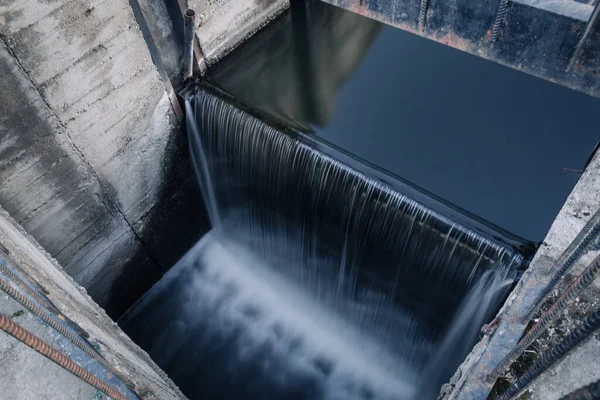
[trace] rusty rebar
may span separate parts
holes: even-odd
[[[0,312],[0,329],[7,333],[49,359],[60,366],[78,377],[98,390],[116,400],[127,400],[125,396],[111,387],[107,384],[74,362],[69,358],[51,346],[41,339],[12,321]]]
[[[500,0],[500,2],[494,23],[492,30],[490,41],[494,43],[497,39],[501,24],[504,22],[508,10],[508,6],[509,0]]]
[[[600,380],[592,383],[588,385],[576,390],[560,399],[561,400],[593,400],[600,399]]]
[[[118,371],[107,362],[102,356],[92,349],[89,345],[72,333],[53,318],[44,310],[33,303],[8,283],[4,278],[0,276],[0,289],[7,293],[11,297],[24,306],[31,312],[60,334],[66,338],[83,351],[90,357],[96,361],[122,381],[128,386],[133,389],[134,385]]]
[[[568,335],[557,345],[544,353],[540,359],[539,359],[500,396],[498,400],[507,400],[511,399],[527,386],[542,373],[552,366],[574,348],[581,343],[600,328],[600,309],[598,309],[584,320],[577,328]]]
[[[2,263],[0,263],[0,272],[1,272],[28,294],[41,304],[53,312],[57,312],[59,310],[48,299],[40,294],[35,290],[30,287],[26,282],[13,272],[6,266]],[[34,284],[37,282],[33,282]]]
[[[0,263],[0,272],[4,273],[7,277],[44,307],[62,319],[67,323],[83,337],[87,339],[90,335],[88,333],[67,317],[63,315],[59,309],[48,299],[46,297],[30,287],[25,281],[15,274],[7,267],[4,264]],[[35,286],[42,287],[34,279],[27,275],[21,270],[20,270]]]
[[[4,262],[0,262],[0,265],[2,265],[7,268],[8,268],[8,264],[11,264],[17,271],[24,276],[26,280],[30,282],[35,289],[40,292],[42,296],[46,296],[49,294],[48,290],[38,282],[29,274],[13,262],[12,264],[10,263],[10,259],[9,259],[4,258]]]
[[[426,22],[426,18],[428,5],[428,0],[421,0],[420,3],[420,7],[418,21],[418,28],[423,31]]]
[[[600,232],[600,209],[598,209],[566,249],[555,263],[558,269],[550,281],[544,288],[523,320],[529,320],[547,296],[555,287],[559,283],[562,278],[568,271],[585,252]]]
[[[495,380],[514,360],[536,340],[539,335],[545,331],[548,326],[583,290],[587,288],[592,281],[600,274],[600,256],[598,256],[592,262],[564,292],[544,315],[540,319],[537,324],[533,327],[505,357],[488,376],[488,381]]]

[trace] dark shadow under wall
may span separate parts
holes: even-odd
[[[143,245],[129,260],[123,267],[122,272],[111,287],[111,297],[104,307],[109,315],[116,320],[160,279],[200,238],[210,227],[204,203],[192,169],[187,139],[184,129],[181,125],[170,139],[165,152],[163,183],[157,202],[150,212],[146,223],[138,235]]]
[[[0,41],[0,74],[3,78],[0,88],[0,205],[63,266],[114,319],[118,318],[162,276],[200,237],[208,228],[208,220],[190,163],[186,134],[181,123],[170,132],[160,169],[153,173],[161,176],[161,188],[155,203],[148,213],[137,222],[126,221],[121,206],[109,195],[116,192],[105,179],[101,182],[73,145],[68,132],[40,96],[4,41]]]

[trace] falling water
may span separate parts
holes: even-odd
[[[190,95],[186,104],[191,151],[213,228],[120,322],[182,388],[190,398],[201,393],[202,398],[319,399],[434,399],[438,390],[468,352],[480,328],[498,306],[525,261],[504,241],[482,233],[477,224],[458,223],[397,191],[392,177],[368,173],[357,164],[350,167],[341,153],[327,152],[306,135],[278,130],[200,88]]]

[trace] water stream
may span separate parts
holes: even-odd
[[[437,195],[476,215],[528,240],[541,242],[581,174],[564,170],[581,170],[599,139],[595,120],[600,100],[378,22],[319,1],[296,2],[288,18],[270,26],[210,70],[210,80],[235,97],[303,131],[310,132]]]
[[[447,380],[472,346],[483,323],[492,315],[525,263],[510,240],[490,233],[490,228],[463,215],[460,223],[440,211],[461,214],[432,198],[426,205],[427,195],[390,176],[348,159],[343,153],[320,146],[310,135],[277,129],[204,89],[196,89],[186,101],[189,142],[197,175],[214,227],[174,268],[121,319],[120,324],[153,358],[191,399],[434,399],[442,383]]]

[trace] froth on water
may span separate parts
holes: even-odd
[[[383,399],[409,398],[413,394],[415,378],[409,379],[410,369],[381,344],[365,335],[348,321],[322,308],[320,304],[283,278],[245,247],[211,230],[120,322],[129,327],[136,326],[133,333],[152,356],[187,393],[204,394],[202,398],[309,399]]]

